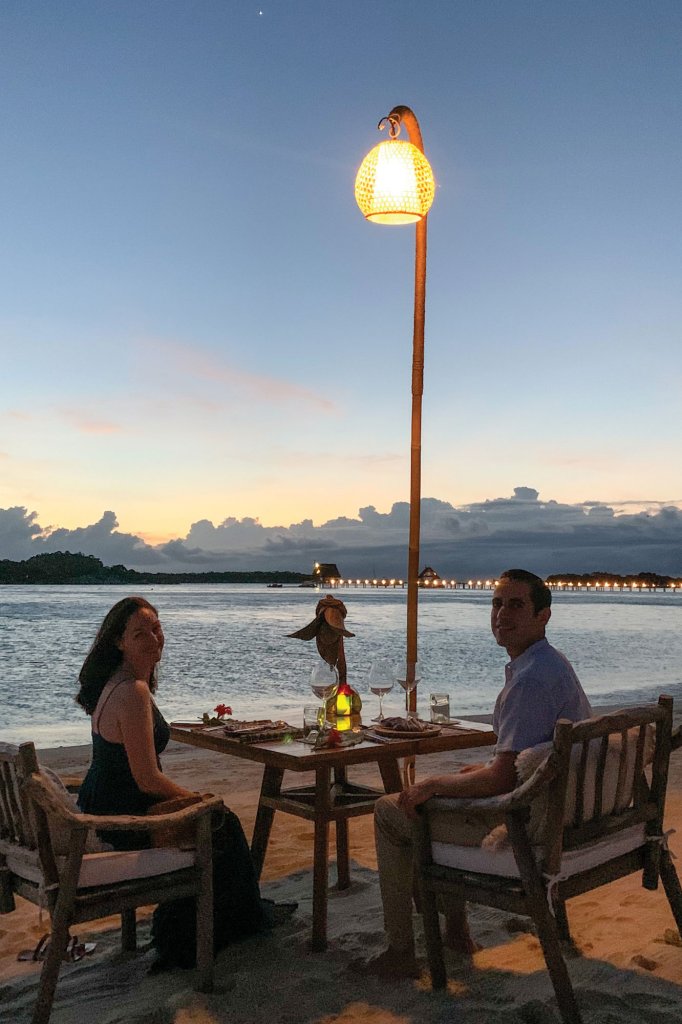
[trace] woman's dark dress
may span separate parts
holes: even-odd
[[[92,762],[79,790],[78,806],[85,813],[97,815],[144,815],[158,799],[140,790],[132,775],[124,745],[106,740],[102,735],[92,731]],[[147,848],[151,845],[147,832],[102,831],[97,833],[101,840],[120,850]],[[170,727],[157,707],[153,703],[153,735],[158,767],[161,771],[159,756],[170,740]]]
[[[239,819],[227,809],[214,817],[213,831],[214,947],[216,951],[234,940],[259,931],[270,924],[271,911],[261,900],[249,849]],[[92,762],[79,790],[78,805],[83,812],[96,815],[119,814],[143,815],[159,799],[142,792],[133,778],[124,745],[108,741],[93,730],[92,737]],[[164,966],[192,967],[195,963],[196,937],[195,899],[187,898],[159,905],[153,914],[152,939]],[[149,833],[102,830],[97,836],[118,850],[149,848]],[[155,750],[158,758],[170,739],[170,727],[157,707],[153,703],[153,729]]]

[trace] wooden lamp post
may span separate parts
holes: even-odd
[[[409,683],[414,682],[417,659],[418,585],[420,537],[421,466],[421,430],[423,383],[427,226],[427,215],[435,195],[435,184],[432,170],[424,154],[421,132],[416,116],[408,106],[397,106],[379,122],[378,129],[382,130],[388,125],[390,138],[374,147],[362,162],[355,181],[356,201],[367,220],[385,224],[415,223],[416,239],[415,251],[410,483],[410,503],[407,596],[407,640],[406,659],[408,711],[416,711],[416,688],[409,688]],[[406,127],[410,142],[398,140],[401,124]]]

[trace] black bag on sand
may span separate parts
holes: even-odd
[[[249,848],[239,819],[232,811],[226,809],[214,816],[213,832],[214,953],[230,943],[267,928],[272,924],[271,905],[261,899]],[[161,970],[177,967],[194,968],[196,960],[196,905],[194,896],[158,905],[153,914],[151,937],[159,958],[152,969]]]

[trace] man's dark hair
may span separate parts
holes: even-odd
[[[542,609],[551,607],[552,598],[552,594],[550,589],[542,579],[536,575],[524,569],[509,569],[501,573],[500,579],[509,579],[515,582],[519,582],[526,583],[529,587],[530,596],[536,616]]]

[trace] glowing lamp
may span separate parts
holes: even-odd
[[[336,697],[333,700],[333,712],[336,716],[337,722],[350,717],[354,713],[353,700],[354,696],[358,701],[358,696],[346,680],[338,686]]]
[[[351,703],[351,696],[350,692],[341,692],[341,688],[340,688],[336,698],[336,716],[350,716],[352,708]]]
[[[431,166],[422,151],[412,143],[392,138],[375,146],[364,159],[357,174],[355,184],[355,197],[361,211],[367,220],[385,224],[403,224],[417,222],[426,216],[432,204],[435,193],[435,183]]]

